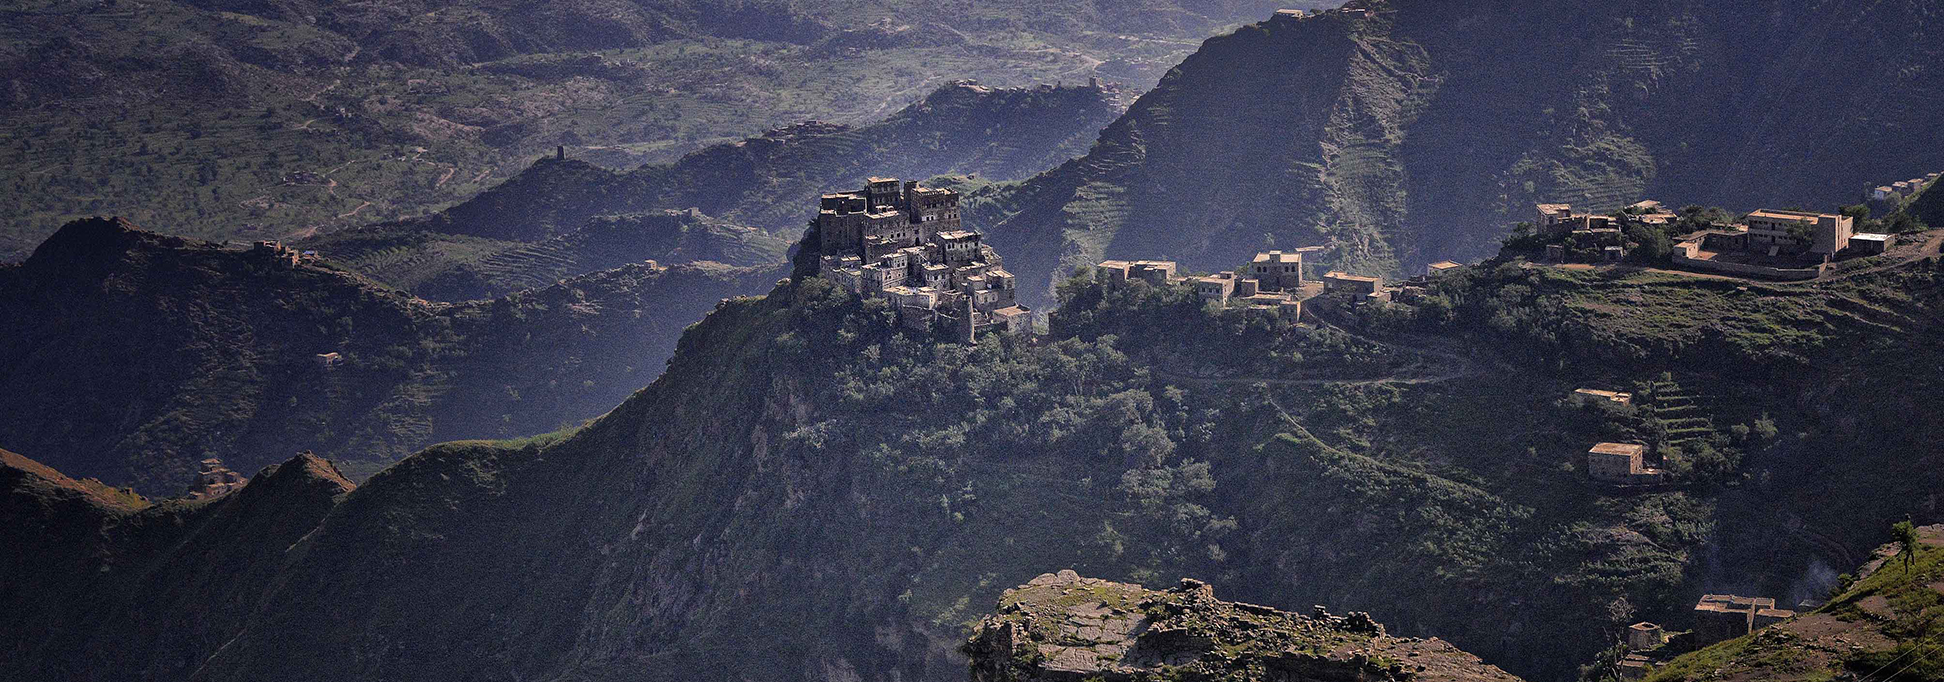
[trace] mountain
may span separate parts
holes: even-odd
[[[148,572],[160,584],[196,586],[257,607],[239,620],[213,621],[211,639],[159,651],[137,639],[110,640],[111,623],[65,613],[0,621],[0,630],[25,633],[41,622],[74,623],[63,642],[1,660],[0,676],[96,679],[68,668],[79,660],[99,671],[145,669],[166,653],[196,680],[692,679],[963,680],[962,644],[1005,590],[1054,565],[1124,583],[1168,585],[1181,576],[1208,576],[1239,601],[1364,611],[1399,637],[1437,637],[1527,679],[1564,679],[1637,619],[1669,622],[1703,592],[1814,596],[1870,545],[1886,519],[1936,516],[1939,464],[1927,405],[1944,393],[1935,375],[1944,281],[1933,249],[1893,254],[1840,278],[1813,284],[1770,284],[1633,269],[1575,270],[1503,260],[1439,276],[1416,303],[1353,312],[1317,299],[1309,326],[1276,325],[1241,308],[1211,309],[1186,288],[1066,283],[1049,339],[990,338],[965,346],[903,333],[882,301],[861,301],[814,277],[780,284],[765,297],[729,299],[684,333],[663,375],[585,427],[530,440],[439,444],[390,466],[344,496],[294,543],[274,539],[269,579],[211,583],[178,567]],[[69,593],[98,570],[101,513],[93,503],[55,514],[46,571],[10,584],[9,600]],[[1665,474],[1659,485],[1628,490],[1587,479],[1587,448],[1601,441],[1649,443]],[[127,622],[174,622],[170,602],[134,600]],[[1631,402],[1576,405],[1568,397],[1584,387],[1629,390]],[[115,553],[153,566],[170,548]],[[5,603],[0,620],[54,608]],[[86,656],[71,641],[118,642]]]
[[[560,145],[615,166],[668,161],[702,147],[804,120],[873,122],[913,102],[943,82],[970,78],[1005,87],[1106,78],[1144,90],[1203,38],[1234,24],[1267,16],[1278,4],[1264,0],[1165,0],[962,3],[927,0],[870,3],[799,0],[687,0],[551,2],[382,0],[352,4],[296,0],[275,2],[32,0],[3,10],[10,30],[0,37],[0,170],[13,201],[0,216],[0,261],[18,260],[66,222],[95,214],[116,214],[209,240],[292,237],[424,214],[476,194]]]
[[[246,489],[214,500],[150,502],[125,492],[103,492],[97,482],[73,480],[24,457],[0,449],[0,516],[8,519],[0,536],[12,550],[0,562],[8,579],[0,583],[0,595],[13,609],[10,625],[36,623],[34,627],[11,627],[0,635],[0,648],[13,660],[43,660],[47,665],[31,676],[10,664],[8,674],[23,679],[186,679],[201,661],[191,653],[216,648],[235,634],[233,625],[257,610],[276,606],[260,601],[261,592],[236,588],[275,580],[290,548],[316,527],[352,485],[329,463],[308,454],[262,470]],[[122,655],[133,647],[149,653],[138,661]]]
[[[551,431],[599,414],[658,374],[682,329],[723,297],[763,290],[781,271],[705,264],[666,267],[635,264],[491,300],[458,305],[430,304],[319,261],[293,265],[270,254],[144,232],[124,220],[93,219],[69,224],[20,265],[0,266],[0,410],[14,417],[0,423],[0,442],[73,473],[166,495],[189,483],[198,460],[214,455],[247,472],[308,448],[362,475],[434,442],[473,437],[506,437]],[[338,364],[326,365],[318,355],[338,353]]]
[[[708,260],[748,266],[780,263],[822,194],[834,187],[861,186],[868,176],[890,173],[921,180],[946,173],[1014,180],[1082,153],[1096,131],[1116,114],[1113,91],[1094,87],[989,88],[962,81],[948,85],[885,120],[857,127],[820,123],[799,124],[740,141],[712,146],[673,162],[618,173],[578,159],[543,158],[517,176],[461,204],[429,216],[330,233],[296,242],[303,249],[314,249],[367,275],[434,300],[465,300],[495,296],[646,258],[668,263]]]
[[[837,187],[860,186],[871,175],[921,179],[947,174],[980,175],[999,180],[1022,178],[1083,153],[1098,130],[1117,114],[1110,91],[1088,86],[995,89],[961,81],[941,88],[883,121],[857,127],[813,122],[776,129],[757,137],[703,148],[671,164],[649,165],[618,174],[586,163],[538,163],[519,177],[422,222],[430,230],[504,239],[529,239],[559,231],[600,214],[649,209],[697,209],[712,216],[794,236],[800,232],[818,195]]]
[[[1856,571],[1853,584],[1841,585],[1827,605],[1764,629],[1678,657],[1654,669],[1647,679],[1653,682],[1671,682],[1693,680],[1770,680],[1785,682],[1819,679],[1938,679],[1944,669],[1933,654],[1943,644],[1934,624],[1940,610],[1940,579],[1944,579],[1944,526],[1915,528],[1917,543],[1908,557],[1896,543],[1879,548],[1872,559]]]
[[[1210,39],[1105,130],[1090,154],[1014,186],[996,188],[968,204],[967,222],[986,226],[1003,252],[1035,254],[1009,267],[1049,286],[1071,268],[1103,258],[1170,258],[1204,270],[1225,269],[1265,246],[1325,245],[1328,265],[1395,274],[1448,258],[1474,259],[1491,254],[1505,225],[1527,219],[1535,202],[1561,202],[1605,212],[1645,198],[1737,208],[1844,205],[1877,177],[1911,177],[1938,165],[1929,152],[1944,142],[1944,79],[1927,66],[1940,60],[1938,7],[1923,0],[1711,3],[1698,0],[1453,3],[1434,0],[1370,0],[1367,18],[1341,12],[1252,24]]]
[[[552,285],[565,279],[645,261],[668,265],[715,264],[744,268],[773,267],[785,260],[790,243],[758,229],[730,224],[693,211],[664,210],[590,217],[577,228],[530,242],[493,239],[446,233],[406,226],[378,226],[332,233],[294,243],[297,248],[317,251],[359,273],[432,300],[455,301],[486,299]]]

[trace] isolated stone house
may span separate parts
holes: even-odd
[[[1587,471],[1594,480],[1610,482],[1629,482],[1638,474],[1644,474],[1647,470],[1644,460],[1645,446],[1640,444],[1603,442],[1595,445],[1587,452]]]

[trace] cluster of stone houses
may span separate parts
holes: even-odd
[[[1674,264],[1699,270],[1782,279],[1807,279],[1819,276],[1829,263],[1841,258],[1881,254],[1896,244],[1895,234],[1856,233],[1853,217],[1835,214],[1763,209],[1745,215],[1740,222],[1687,234],[1675,244],[1671,258]],[[1599,249],[1601,262],[1619,262],[1627,256],[1626,239],[1618,217],[1575,212],[1570,204],[1538,204],[1536,232],[1554,243],[1545,244],[1544,260],[1561,263],[1569,259],[1564,241],[1569,236],[1575,245]],[[1666,226],[1680,218],[1656,201],[1643,201],[1627,207],[1625,219],[1652,226]]]
[[[1538,204],[1535,226],[1538,233],[1550,239],[1563,239],[1571,236],[1578,244],[1595,247],[1600,250],[1599,260],[1605,262],[1618,262],[1626,257],[1625,236],[1617,219],[1612,216],[1576,212],[1570,204]],[[1649,225],[1666,225],[1678,220],[1678,215],[1665,209],[1659,201],[1647,200],[1628,206],[1625,212],[1634,220]],[[1567,257],[1564,244],[1546,244],[1545,258],[1550,261],[1563,262]]]
[[[1675,264],[1702,270],[1781,279],[1810,279],[1821,275],[1828,265],[1839,258],[1857,257],[1881,254],[1896,244],[1896,235],[1855,232],[1854,218],[1845,215],[1764,209],[1747,214],[1741,223],[1688,235],[1675,245],[1672,259]]]
[[[253,242],[249,252],[253,255],[264,258],[284,267],[294,267],[300,264],[310,263],[317,260],[318,256],[317,251],[298,251],[282,245],[280,242],[271,240]]]
[[[1312,285],[1304,273],[1304,253],[1317,251],[1322,247],[1307,247],[1293,251],[1272,250],[1255,254],[1248,265],[1241,269],[1191,277],[1181,275],[1177,262],[1150,260],[1109,260],[1100,262],[1095,269],[1096,280],[1112,287],[1135,281],[1143,281],[1155,286],[1176,285],[1192,286],[1203,301],[1223,306],[1239,301],[1250,312],[1292,321],[1301,319],[1304,301],[1319,294],[1326,299],[1354,307],[1366,304],[1408,300],[1423,293],[1430,277],[1462,268],[1461,264],[1447,261],[1430,265],[1427,274],[1398,285],[1386,286],[1383,277],[1354,275],[1338,271],[1327,272],[1322,277],[1320,289]]]
[[[242,488],[249,482],[247,478],[223,465],[219,458],[212,458],[201,459],[198,477],[186,495],[188,499],[195,500],[214,498]]]
[[[1628,651],[1618,663],[1618,671],[1623,680],[1640,680],[1648,676],[1653,666],[1682,654],[1757,631],[1795,616],[1797,611],[1776,608],[1775,599],[1762,597],[1747,597],[1725,594],[1708,594],[1701,597],[1691,611],[1694,621],[1692,631],[1670,634],[1657,624],[1649,622],[1636,623],[1628,629],[1626,643]]]
[[[1873,188],[1866,196],[1870,201],[1894,203],[1909,199],[1940,178],[1944,173],[1933,172],[1924,176]]]
[[[1328,17],[1339,17],[1353,19],[1363,19],[1371,17],[1371,10],[1366,3],[1359,0],[1353,0],[1338,8],[1331,9],[1307,11],[1302,9],[1277,9],[1272,16],[1272,20],[1287,21],[1300,21],[1308,19]]]
[[[901,324],[913,329],[951,331],[962,341],[971,342],[982,332],[1029,333],[1032,329],[1032,311],[1017,301],[1015,276],[1006,271],[996,250],[982,243],[982,234],[962,229],[958,194],[950,190],[926,188],[914,181],[901,183],[898,179],[872,177],[862,190],[822,195],[817,217],[810,224],[819,245],[819,275],[862,297],[888,299],[897,310]]]
[[[1182,276],[1177,262],[1150,260],[1105,260],[1096,265],[1095,274],[1097,282],[1113,287],[1139,281],[1156,286],[1184,285],[1193,287],[1201,301],[1227,306],[1231,301],[1243,301],[1250,311],[1293,321],[1301,317],[1304,285],[1303,262],[1300,252],[1271,251],[1257,254],[1248,267],[1239,271],[1224,271],[1205,276],[1190,277]]]

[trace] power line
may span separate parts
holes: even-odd
[[[1928,647],[1914,646],[1907,652],[1893,659],[1869,674],[1860,679],[1859,682],[1871,682],[1871,678],[1904,658],[1914,653],[1920,654],[1903,668],[1887,677],[1881,678],[1877,682],[1884,682],[1895,678],[1924,660],[1925,656],[1941,647],[1944,647],[1944,641]],[[1930,651],[1924,651],[1926,647]]]

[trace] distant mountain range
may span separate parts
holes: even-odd
[[[1048,166],[1084,153],[1096,130],[1117,115],[1114,91],[1090,86],[995,89],[964,82],[949,84],[885,120],[859,126],[809,122],[771,131],[762,136],[708,147],[675,161],[618,173],[578,159],[543,159],[510,180],[456,206],[428,216],[330,233],[296,242],[373,277],[440,301],[483,298],[645,258],[717,261],[741,265],[778,264],[814,212],[818,195],[835,189],[861,187],[867,177],[883,174],[921,180],[952,173],[957,186],[1026,177]],[[682,222],[680,229],[642,229],[647,223]],[[680,233],[680,247],[652,241]]]
[[[0,184],[12,199],[0,213],[0,261],[18,260],[63,223],[91,215],[119,215],[203,239],[280,238],[424,214],[487,189],[559,145],[612,167],[669,161],[698,148],[810,119],[862,124],[889,115],[948,81],[971,78],[999,86],[1086,82],[1094,75],[1144,91],[1208,34],[1267,16],[1279,3],[1262,0],[1168,0],[957,3],[931,0],[867,3],[806,0],[700,0],[517,2],[508,0],[317,2],[31,0],[0,10],[10,30],[0,33]]]

